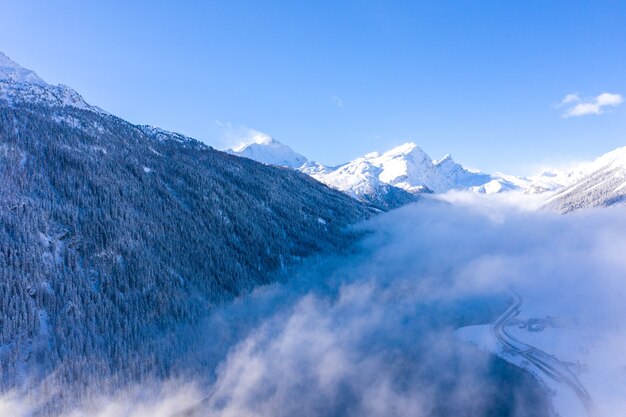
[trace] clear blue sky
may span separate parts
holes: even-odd
[[[614,1],[365,1],[134,1],[0,1],[0,50],[24,66],[34,70],[48,82],[71,85],[92,103],[135,123],[152,124],[192,136],[223,149],[234,134],[216,123],[231,124],[236,134],[244,126],[268,133],[311,158],[330,164],[343,162],[373,150],[384,150],[408,140],[414,141],[435,158],[451,153],[459,162],[488,171],[526,172],[533,162],[589,158],[626,144],[626,103],[601,108],[602,114],[563,118],[566,107],[554,108],[567,94],[578,93],[581,104],[604,92],[626,95],[626,2]]]

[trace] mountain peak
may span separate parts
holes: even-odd
[[[344,192],[359,200],[387,207],[396,206],[400,200],[404,204],[410,201],[415,201],[416,195],[426,192],[445,192],[452,189],[472,189],[479,192],[492,193],[516,188],[515,185],[502,179],[484,189],[475,189],[492,181],[494,177],[484,173],[471,171],[454,161],[449,153],[436,162],[418,146],[412,142],[407,142],[383,153],[372,152],[336,167],[329,167],[310,161],[287,146],[264,134],[259,134],[252,142],[226,151],[232,154],[255,160],[267,164],[283,166],[298,169],[331,187]]]
[[[69,87],[64,85],[50,85],[36,75],[34,71],[24,68],[12,60],[0,51],[0,100],[6,102],[10,105],[14,105],[20,103],[27,103],[55,107],[73,107],[85,110],[94,111],[100,113],[107,113],[98,107],[87,104],[81,96],[76,91]]]
[[[2,52],[0,52],[0,81],[9,81],[19,83],[24,83],[44,85],[46,84],[34,71],[24,68],[12,60]]]
[[[286,146],[269,135],[265,134],[266,133],[257,132],[250,137],[246,142],[242,142],[240,145],[234,146],[231,150],[235,152],[240,152],[254,145],[271,145],[275,147]]]
[[[386,152],[385,151],[385,155],[390,156],[396,156],[407,155],[415,152],[424,153],[415,143],[411,142],[407,142],[392,149]]]
[[[446,154],[444,157],[438,160],[433,161],[434,165],[438,167],[448,164],[456,164],[456,162],[455,162],[450,154]]]
[[[292,168],[299,168],[309,162],[304,156],[294,151],[288,146],[280,142],[268,135],[262,133],[258,133],[251,138],[252,142],[246,143],[226,150],[226,152],[258,161],[265,164],[289,167]]]

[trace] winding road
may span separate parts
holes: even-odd
[[[509,334],[506,330],[506,325],[520,313],[523,300],[520,296],[513,294],[515,300],[510,307],[496,320],[492,326],[493,333],[500,343],[509,351],[522,357],[532,364],[541,372],[557,382],[564,383],[574,392],[581,402],[589,417],[598,417],[593,401],[583,384],[567,365],[560,361],[555,357],[530,345],[520,341]]]
[[[513,293],[514,301],[492,325],[492,332],[497,339],[508,351],[513,353],[522,357],[532,364],[541,372],[557,382],[565,384],[576,394],[587,413],[588,417],[599,417],[591,397],[582,383],[571,369],[564,363],[560,361],[555,357],[531,345],[525,343],[513,337],[507,332],[506,327],[510,322],[520,314],[523,300],[519,295]],[[191,417],[196,416],[201,409],[202,404],[209,398],[206,398],[198,404],[171,416],[172,417]]]

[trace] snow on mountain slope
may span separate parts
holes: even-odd
[[[567,168],[549,168],[542,171],[541,173],[527,177],[515,177],[503,175],[503,177],[515,184],[528,193],[537,194],[548,192],[553,192],[572,184],[588,173],[584,168],[589,163],[579,163]]]
[[[492,180],[490,175],[480,172],[468,170],[454,161],[449,154],[440,160],[434,161],[434,165],[439,173],[444,177],[452,188],[465,188],[482,185]]]
[[[373,165],[381,169],[379,179],[383,182],[406,190],[410,192],[422,192],[426,190],[431,190],[435,192],[439,192],[448,191],[447,182],[443,176],[438,172],[432,160],[426,153],[413,143],[406,143],[384,153],[384,154],[375,157],[370,160]]]
[[[0,100],[4,100],[10,104],[17,104],[26,103],[60,107],[67,106],[75,107],[81,109],[94,111],[100,113],[106,113],[97,107],[88,105],[81,96],[74,90],[69,87],[62,85],[55,86],[48,84],[43,80],[33,71],[22,67],[0,52]]]
[[[381,208],[389,208],[415,201],[419,193],[444,192],[453,189],[465,189],[486,186],[477,192],[490,193],[499,192],[517,188],[514,184],[501,179],[496,179],[494,184],[487,186],[494,178],[487,174],[467,170],[447,155],[440,160],[435,161],[414,143],[405,143],[384,153],[373,152],[337,167],[330,167],[310,161],[287,146],[266,135],[259,135],[254,142],[226,151],[232,154],[249,158],[263,163],[293,168],[312,176],[316,179],[359,200],[367,202]]]
[[[582,164],[575,169],[571,176],[576,179],[573,183],[559,191],[546,202],[546,207],[562,212],[569,212],[583,208],[619,205],[626,205],[626,147],[621,147],[605,154],[591,162]]]
[[[266,164],[271,165],[282,166],[297,169],[308,163],[308,159],[302,155],[292,150],[289,146],[285,145],[269,136],[264,134],[259,134],[254,137],[254,143],[244,144],[225,151],[234,155],[248,158]]]
[[[306,174],[313,176],[321,174],[325,174],[331,172],[336,168],[330,167],[314,161],[308,161],[301,166],[298,170]]]
[[[34,71],[23,68],[0,51],[0,80],[9,81],[16,83],[27,83],[45,85],[46,83],[40,78],[37,75]]]
[[[543,170],[538,174],[525,177],[509,175],[498,172],[491,175],[492,180],[482,185],[470,187],[470,190],[480,193],[491,194],[516,190],[520,190],[527,194],[551,194],[572,184],[595,170],[592,162],[585,162],[572,165],[571,167],[565,169],[549,168]]]
[[[355,198],[360,198],[360,196],[372,193],[382,182],[379,178],[381,169],[370,163],[368,159],[368,155],[366,155],[325,174],[316,174],[312,176],[317,179]]]
[[[494,194],[517,190],[530,194],[548,194],[547,206],[564,212],[583,207],[620,204],[626,197],[626,147],[608,153],[593,161],[576,164],[566,169],[545,169],[539,174],[527,177],[513,176],[500,173],[490,174],[469,170],[454,161],[450,155],[435,161],[414,143],[405,143],[384,153],[373,152],[337,167],[329,167],[310,161],[287,146],[269,137],[262,137],[254,143],[228,151],[236,155],[243,156],[268,164],[283,166],[300,170],[327,185],[343,192],[358,200],[368,203],[382,209],[392,208],[417,200],[419,194],[427,192],[441,193],[451,190],[468,190],[483,194]]]
[[[499,173],[495,174],[496,177],[505,179],[518,187],[528,193],[533,193],[556,192],[570,186],[574,185],[584,178],[601,169],[605,168],[610,165],[620,165],[619,161],[622,157],[624,151],[619,148],[599,157],[592,161],[586,161],[573,163],[564,168],[545,168],[539,174],[527,177],[521,177],[509,176]]]
[[[517,185],[502,178],[493,178],[485,184],[474,186],[469,187],[469,190],[481,194],[496,194],[504,192],[511,191],[519,189]]]
[[[327,174],[315,176],[321,181],[349,194],[359,193],[370,188],[374,189],[381,184],[387,184],[404,190],[410,193],[417,194],[425,192],[445,192],[452,189],[463,189],[484,184],[492,180],[491,175],[467,170],[453,160],[449,155],[438,161],[434,161],[421,149],[415,143],[406,143],[381,154],[371,153],[348,163]]]
[[[400,190],[409,195],[432,191],[432,189],[416,178],[429,178],[429,184],[440,184],[432,177],[436,177],[433,163],[423,151],[413,144],[406,144],[382,154],[375,152],[371,153],[340,166],[331,172],[314,175],[314,178],[359,200],[374,200],[382,202],[391,193],[398,194]],[[405,198],[407,202],[416,200],[416,198]]]
[[[360,201],[366,202],[380,208],[393,208],[418,200],[414,193],[386,183],[379,178],[382,171],[380,167],[376,166],[370,162],[369,158],[377,154],[368,154],[349,163],[341,166],[329,172],[314,173],[312,176],[321,182],[333,188],[343,192]]]

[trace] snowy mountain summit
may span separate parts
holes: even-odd
[[[481,186],[491,181],[499,181],[487,174],[468,170],[453,160],[451,156],[447,155],[440,160],[434,160],[414,143],[408,142],[381,154],[373,152],[339,167],[330,173],[314,175],[315,178],[358,199],[375,193],[385,195],[389,194],[389,190],[384,191],[384,187],[391,187],[409,194],[415,200],[420,193],[440,193],[455,189],[465,189]]]
[[[26,69],[13,61],[3,53],[0,51],[0,81],[4,81],[16,83],[26,83],[44,85],[46,84],[34,71]]]
[[[306,157],[294,151],[288,146],[281,143],[268,135],[258,133],[253,138],[253,143],[244,144],[225,151],[226,152],[258,161],[264,164],[282,166],[297,169],[305,165],[308,161]]]
[[[262,133],[258,133],[252,137],[252,143],[244,143],[238,146],[225,150],[228,153],[238,156],[250,159],[269,165],[273,165],[295,169],[310,175],[315,175],[329,172],[331,168],[317,162],[308,160],[306,157],[296,152],[291,148],[268,135]]]
[[[380,170],[378,177],[383,183],[389,184],[405,190],[411,192],[417,193],[427,191],[442,191],[444,187],[443,181],[438,174],[435,166],[432,160],[423,150],[413,143],[405,143],[380,155],[374,153],[367,157],[364,162],[371,164]]]
[[[373,152],[336,167],[330,167],[310,161],[287,146],[265,135],[260,135],[253,143],[227,150],[227,152],[252,159],[264,163],[297,169],[312,176],[316,179],[357,199],[382,208],[395,207],[416,200],[419,194],[444,192],[454,189],[465,189],[482,186],[492,181],[497,182],[501,186],[493,186],[474,191],[485,193],[498,192],[516,187],[511,185],[504,186],[497,181],[504,180],[479,172],[467,170],[448,155],[439,160],[434,160],[414,143],[408,142],[383,153]]]
[[[319,181],[356,199],[381,209],[393,208],[415,201],[424,193],[443,193],[453,190],[466,190],[483,194],[495,194],[513,191],[545,195],[545,207],[562,212],[567,212],[588,207],[620,205],[626,205],[626,147],[618,148],[592,161],[573,164],[567,169],[547,168],[537,175],[522,177],[498,173],[490,174],[468,169],[456,162],[449,154],[438,160],[434,160],[413,142],[407,142],[383,153],[372,152],[336,167],[329,167],[309,160],[289,147],[266,135],[259,135],[253,143],[228,150],[232,154],[249,158],[263,163],[296,169],[313,177]]]
[[[69,87],[62,85],[53,86],[47,83],[38,76],[34,71],[24,68],[12,60],[0,51],[0,100],[4,100],[9,104],[20,104],[25,103],[38,104],[55,107],[69,106],[87,110],[95,111],[99,113],[105,113],[97,107],[87,104],[81,96],[74,90]]]

